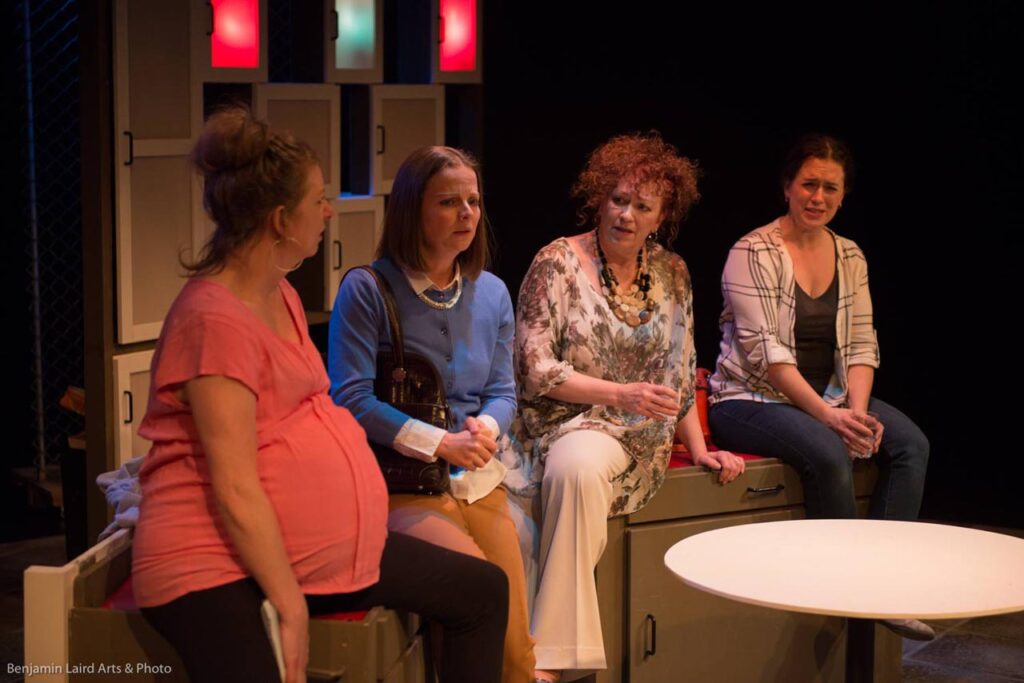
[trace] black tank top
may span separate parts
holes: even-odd
[[[811,386],[819,395],[823,395],[830,381],[834,371],[836,344],[837,346],[836,323],[838,303],[838,264],[833,279],[827,290],[817,298],[813,298],[803,291],[799,284],[795,282],[795,310],[796,316],[794,330],[798,370]]]

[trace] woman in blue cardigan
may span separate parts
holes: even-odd
[[[377,353],[390,349],[390,332],[384,305],[371,274],[355,270],[342,282],[330,321],[328,362],[333,401],[351,410],[371,441],[392,447],[405,456],[431,462],[440,457],[456,468],[450,493],[435,496],[403,494],[391,495],[388,528],[493,562],[505,570],[510,582],[510,612],[504,653],[503,682],[533,681],[533,644],[530,637],[524,571],[517,535],[508,511],[506,492],[500,485],[506,470],[495,456],[498,438],[507,431],[516,410],[512,357],[514,318],[510,297],[503,281],[483,270],[489,258],[489,234],[483,207],[478,164],[464,152],[446,146],[418,148],[404,161],[396,174],[374,266],[386,279],[394,294],[407,350],[426,356],[439,371],[453,418],[454,430],[449,432],[420,421],[377,399],[373,392]]]

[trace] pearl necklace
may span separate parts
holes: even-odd
[[[441,302],[436,301],[427,296],[424,292],[417,292],[417,297],[426,304],[432,308],[438,310],[447,310],[453,308],[460,299],[462,291],[462,279],[460,276],[456,281],[455,286],[456,290],[451,299]]]
[[[647,263],[644,257],[646,250],[643,246],[637,253],[637,272],[634,282],[627,287],[620,285],[608,264],[601,246],[597,229],[594,230],[595,254],[601,263],[600,277],[602,288],[602,292],[608,302],[610,309],[617,318],[631,327],[636,327],[649,321],[658,303],[647,297],[651,286],[651,278],[645,267]]]

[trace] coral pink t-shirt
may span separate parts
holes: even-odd
[[[279,288],[301,339],[299,345],[277,335],[224,286],[207,280],[193,279],[187,283],[169,311],[153,357],[148,411],[138,433],[154,442],[140,470],[142,501],[133,546],[133,582],[137,603],[144,607],[164,604],[187,593],[219,586],[248,576],[219,516],[211,485],[208,465],[190,408],[173,395],[182,384],[200,376],[220,375],[239,381],[256,395],[257,466],[261,483],[276,514],[287,553],[301,588],[308,594],[351,592],[371,585],[379,579],[379,564],[386,535],[387,489],[363,430],[348,411],[335,405],[327,394],[329,382],[321,357],[309,338],[302,306],[294,289],[283,279]]]

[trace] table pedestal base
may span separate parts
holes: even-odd
[[[854,618],[847,618],[847,627],[846,678],[846,683],[872,683],[874,679],[875,645],[875,620]]]

